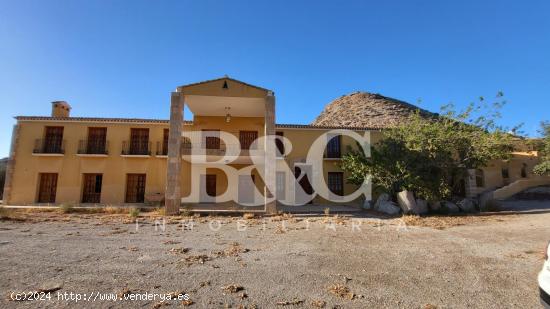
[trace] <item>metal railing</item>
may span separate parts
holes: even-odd
[[[78,154],[95,154],[108,155],[109,143],[108,141],[100,140],[80,140],[78,145]]]
[[[40,154],[64,154],[65,152],[65,140],[59,139],[36,139],[33,151],[33,153]]]
[[[121,154],[124,155],[151,155],[151,142],[137,141],[123,141],[122,144],[122,149]]]
[[[342,158],[342,154],[341,150],[329,150],[327,149],[324,153],[324,158],[334,158],[332,159],[338,158]]]

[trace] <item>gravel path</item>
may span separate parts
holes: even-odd
[[[115,301],[74,301],[58,300],[58,294],[72,292],[81,296],[100,293],[138,296],[148,294],[188,293],[190,308],[317,308],[325,304],[325,308],[359,308],[378,307],[401,308],[539,308],[536,276],[542,264],[542,249],[550,238],[550,213],[483,217],[437,218],[405,220],[397,219],[382,220],[314,217],[308,219],[293,217],[274,217],[264,224],[264,220],[221,217],[194,218],[194,227],[182,225],[180,219],[171,219],[164,230],[155,225],[152,217],[140,218],[139,228],[127,215],[77,214],[36,213],[21,215],[22,221],[0,220],[0,291],[2,295],[0,307],[34,308],[38,307],[137,308],[182,307],[182,301],[137,300]],[[38,289],[51,290],[52,300],[9,301],[12,292],[34,291]]]

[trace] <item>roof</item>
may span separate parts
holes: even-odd
[[[100,122],[123,123],[155,123],[168,124],[170,120],[158,119],[151,119],[129,118],[112,118],[90,117],[60,117],[38,116],[16,116],[15,119],[19,121],[47,121],[70,122]]]
[[[18,116],[14,118],[19,121],[41,121],[64,122],[94,122],[117,123],[142,123],[165,124],[169,124],[169,120],[165,119],[151,119],[129,118],[112,118],[90,117],[60,117],[38,116]],[[328,129],[326,130],[335,129],[362,130],[375,130],[378,128],[341,126],[324,126],[318,125],[296,124],[275,124],[276,128],[301,129]],[[191,125],[193,121],[184,121],[184,124]]]
[[[368,127],[362,127],[342,126],[318,125],[296,124],[276,124],[277,129],[278,128],[300,129],[318,129],[329,130],[336,129],[359,130],[378,130],[378,128]]]
[[[269,92],[273,92],[272,90],[249,84],[239,80],[231,78],[230,77],[226,75],[226,76],[209,80],[183,85],[177,87],[178,89],[188,87],[204,84],[218,81],[223,80],[229,80],[234,82],[264,91]]]

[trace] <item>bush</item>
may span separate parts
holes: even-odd
[[[130,208],[129,212],[129,216],[134,218],[138,217],[140,213],[140,209],[138,208]]]
[[[75,210],[72,204],[61,204],[59,207],[62,213],[71,213],[75,211]]]

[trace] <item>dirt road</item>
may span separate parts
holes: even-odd
[[[58,307],[149,308],[166,306],[182,307],[182,300],[159,302],[160,295],[185,293],[191,298],[185,302],[193,308],[331,308],[359,308],[378,307],[401,308],[513,308],[538,308],[536,276],[542,264],[542,249],[550,237],[550,213],[481,217],[406,219],[352,219],[317,217],[313,218],[277,217],[268,220],[216,217],[170,219],[162,231],[162,221],[156,226],[152,217],[140,218],[137,225],[126,215],[104,215],[39,213],[20,215],[20,221],[0,220],[0,287],[2,307],[36,308],[54,305]],[[10,295],[39,289],[50,291],[51,300],[10,301]],[[139,296],[156,295],[157,300],[133,300],[97,301],[97,295]],[[68,300],[62,296],[71,292],[82,297],[95,295],[96,301]]]

